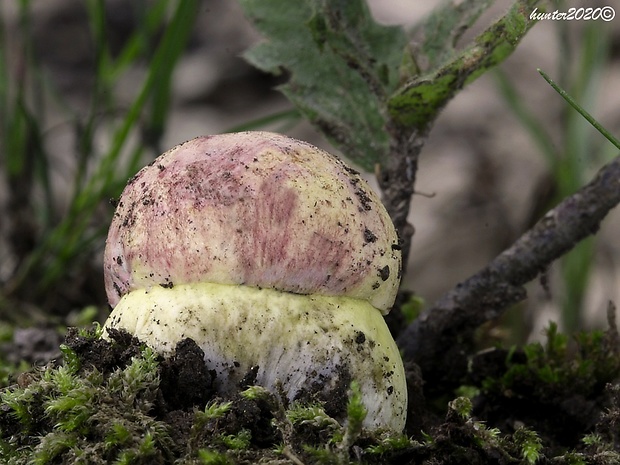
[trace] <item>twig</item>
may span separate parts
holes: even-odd
[[[282,453],[284,456],[296,465],[305,465],[292,451],[289,446],[287,446],[283,449]]]
[[[423,129],[406,130],[398,125],[394,124],[388,128],[391,137],[390,148],[390,154],[385,165],[378,167],[377,177],[382,193],[382,200],[398,232],[401,242],[403,262],[403,274],[405,271],[412,237],[414,233],[414,228],[408,221],[409,211],[412,197],[415,192],[414,188],[419,156],[428,136],[430,125]]]
[[[527,295],[523,285],[532,280],[547,269],[551,263],[571,249],[581,240],[598,231],[600,223],[610,210],[620,202],[620,155],[602,168],[590,183],[552,209],[532,228],[482,270],[456,286],[401,333],[397,340],[406,360],[411,360],[420,365],[426,383],[439,382],[457,382],[466,371],[467,341],[482,323],[497,318],[510,306],[525,299]]]

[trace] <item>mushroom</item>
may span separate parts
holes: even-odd
[[[269,132],[245,132],[196,138],[170,149],[130,179],[118,202],[107,240],[104,259],[106,293],[113,309],[104,328],[124,329],[162,354],[172,354],[178,341],[191,337],[204,352],[205,363],[217,372],[215,388],[221,393],[234,391],[250,372],[257,383],[272,392],[284,392],[289,401],[300,399],[332,400],[346,394],[352,380],[358,381],[367,412],[364,426],[402,431],[405,422],[407,395],[404,371],[399,352],[384,320],[394,301],[400,281],[401,255],[395,228],[382,204],[360,175],[335,157],[307,143]]]

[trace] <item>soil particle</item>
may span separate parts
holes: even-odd
[[[216,374],[215,370],[209,370],[204,361],[204,353],[192,339],[186,339],[179,342],[176,347],[175,353],[172,357],[164,359],[161,363],[161,377],[160,386],[167,410],[190,409],[194,406],[204,406],[214,394],[213,384]]]
[[[239,388],[242,390],[255,385],[256,380],[259,369],[259,366],[255,365],[250,367],[248,371],[243,377],[239,383]]]
[[[273,417],[271,411],[272,405],[266,400],[261,400],[247,399],[237,394],[233,399],[231,410],[226,415],[223,422],[220,423],[228,434],[233,434],[244,429],[250,430],[254,444],[264,447],[275,444],[281,439],[279,434],[272,424]]]
[[[309,388],[303,388],[299,390],[294,400],[307,404],[312,404],[318,402],[322,403],[325,411],[328,415],[340,421],[344,420],[346,416],[348,401],[348,391],[352,381],[352,377],[349,368],[345,363],[336,368],[334,378],[330,379],[323,375],[319,375],[318,380],[313,383]]]
[[[103,373],[109,373],[119,368],[124,368],[130,363],[132,358],[140,356],[143,345],[136,338],[124,331],[120,331],[113,328],[106,329],[111,340],[97,339],[88,338],[80,335],[78,328],[69,328],[65,340],[66,345],[75,352],[81,363],[83,369],[89,369],[94,368]]]
[[[365,228],[364,233],[364,239],[366,243],[372,243],[376,242],[377,238],[377,237],[372,231],[367,228]]]
[[[364,189],[359,186],[360,178],[351,178],[350,181],[351,185],[355,188],[355,194],[357,197],[359,202],[358,209],[361,212],[368,211],[372,210],[372,200]]]
[[[175,444],[181,448],[185,447],[191,434],[191,430],[195,419],[195,413],[192,411],[178,410],[174,410],[164,414],[161,418],[164,422],[168,424],[171,437]]]
[[[387,265],[380,269],[378,273],[380,277],[383,281],[385,281],[389,278],[390,274],[390,269],[388,265]]]

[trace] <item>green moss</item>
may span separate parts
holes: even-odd
[[[412,440],[404,434],[388,433],[384,432],[380,437],[377,437],[377,443],[366,447],[365,451],[370,454],[377,455],[384,455],[397,452],[398,451],[409,449],[417,445],[421,445],[417,442]]]
[[[259,386],[245,387],[225,399],[215,395],[180,407],[166,402],[171,394],[165,389],[187,389],[161,381],[167,372],[161,367],[172,362],[160,358],[151,350],[120,334],[111,342],[99,340],[94,331],[82,336],[74,331],[62,351],[64,364],[36,369],[19,383],[0,392],[0,462],[12,465],[33,464],[172,464],[176,465],[273,463],[384,464],[409,463],[468,463],[531,464],[536,463],[609,465],[620,462],[620,457],[612,446],[620,440],[617,426],[620,422],[620,386],[613,384],[601,388],[605,395],[605,408],[598,423],[582,435],[581,450],[547,449],[545,443],[548,437],[526,424],[512,431],[498,429],[494,424],[482,420],[470,397],[458,397],[447,404],[445,420],[433,423],[426,432],[415,432],[416,437],[387,430],[368,431],[361,426],[366,413],[358,385],[353,382],[349,391],[346,420],[341,423],[331,417],[320,403],[287,403],[286,397],[269,392]],[[551,327],[545,344],[532,344],[520,352],[527,363],[516,363],[518,351],[508,352],[505,373],[492,383],[488,378],[485,383],[494,388],[519,381],[524,374],[546,386],[556,386],[570,375],[584,378],[575,385],[591,394],[615,366],[612,332],[582,334],[574,340],[580,350],[575,351],[570,341]],[[483,396],[492,392],[479,387],[469,392]],[[209,386],[191,386],[199,390]]]
[[[235,434],[223,435],[218,438],[224,446],[228,449],[233,450],[242,450],[246,449],[250,446],[251,440],[251,432],[245,429],[243,429]]]
[[[534,432],[522,427],[516,430],[513,436],[513,439],[520,449],[523,459],[529,464],[533,464],[537,462],[540,457],[542,448],[542,443],[540,437]]]
[[[310,425],[317,428],[326,429],[336,429],[340,427],[339,423],[328,415],[325,412],[321,404],[303,405],[295,402],[286,412],[286,418],[293,426],[300,425],[298,426]]]
[[[550,451],[545,449],[545,441],[553,445],[556,455],[553,463],[567,464],[588,463],[616,464],[619,457],[614,445],[618,443],[617,423],[620,418],[620,399],[618,383],[620,368],[620,340],[615,323],[615,315],[610,315],[609,329],[577,333],[572,338],[559,332],[556,324],[552,322],[546,330],[546,340],[529,344],[521,348],[514,347],[507,351],[497,350],[479,354],[483,361],[472,361],[471,374],[474,383],[459,392],[470,392],[476,400],[473,414],[503,426],[504,447],[525,463],[537,463]],[[487,376],[476,379],[476,370],[486,367]],[[505,363],[500,362],[503,353]],[[585,455],[580,448],[589,451]]]
[[[213,401],[206,404],[203,411],[196,412],[196,420],[201,423],[205,423],[210,420],[220,418],[227,412],[231,409],[232,402],[219,402]]]
[[[15,385],[4,390],[1,395],[3,409],[0,415],[2,426],[2,438],[5,445],[0,452],[0,462],[5,463],[107,463],[111,461],[139,463],[134,460],[138,457],[162,460],[173,455],[173,442],[170,437],[168,426],[149,415],[157,393],[158,379],[156,356],[150,349],[144,348],[139,358],[135,356],[127,366],[105,374],[96,369],[81,370],[81,363],[73,350],[65,346],[63,350],[64,364],[58,367],[47,367],[36,371],[28,385],[23,387]]]
[[[208,465],[229,465],[233,463],[229,457],[222,453],[208,449],[200,449],[198,453],[199,458],[201,464]]]
[[[260,386],[250,386],[245,390],[240,393],[242,397],[250,400],[254,400],[265,399],[269,397],[269,392],[264,388]]]
[[[480,384],[484,394],[520,390],[527,386],[528,390],[533,390],[535,397],[543,399],[549,396],[549,392],[555,395],[568,392],[590,398],[600,396],[607,384],[616,380],[620,371],[620,347],[616,344],[617,333],[611,330],[605,331],[598,330],[577,333],[571,341],[567,335],[559,334],[555,323],[551,323],[546,331],[546,343],[535,342],[527,345],[518,351],[513,349],[506,356],[506,369],[500,376],[487,378]]]
[[[472,410],[472,403],[470,398],[466,397],[458,397],[449,403],[449,408],[458,414],[461,418],[466,419],[470,418]]]

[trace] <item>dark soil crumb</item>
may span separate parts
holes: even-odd
[[[349,368],[347,364],[342,364],[336,369],[337,379],[333,386],[326,391],[323,386],[330,384],[334,380],[330,380],[321,375],[318,380],[306,389],[300,389],[294,400],[301,403],[310,404],[318,402],[322,403],[325,411],[331,417],[344,420],[346,418],[346,414],[348,399],[348,393],[352,380]]]
[[[99,338],[92,338],[80,335],[78,328],[69,328],[65,340],[65,345],[75,352],[81,363],[82,368],[86,370],[93,368],[105,374],[109,373],[118,368],[125,368],[132,358],[140,356],[143,346],[138,340],[128,333],[124,331],[119,331],[112,328],[106,329],[111,341]]]
[[[165,402],[165,408],[169,410],[189,409],[195,406],[205,405],[214,395],[213,383],[215,376],[215,370],[209,370],[204,363],[204,353],[192,339],[186,339],[178,343],[175,353],[172,357],[163,360],[160,366],[161,374],[160,388]]]

